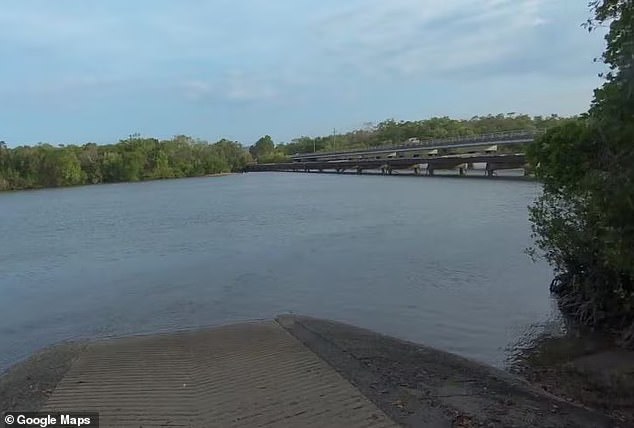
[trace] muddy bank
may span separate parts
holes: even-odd
[[[634,426],[634,351],[624,349],[615,345],[609,337],[593,334],[569,334],[562,336],[543,336],[538,338],[513,361],[511,370],[545,391],[555,394],[571,402],[589,407],[610,415],[628,426]]]
[[[86,346],[82,343],[63,343],[40,351],[29,358],[13,366],[0,376],[0,411],[37,411],[45,402],[52,393],[56,386],[70,368],[72,363]]]
[[[393,419],[404,426],[419,427],[607,427],[627,426],[607,416],[581,407],[549,394],[510,374],[451,354],[340,323],[295,316],[283,316],[278,318],[281,325],[332,366]]]

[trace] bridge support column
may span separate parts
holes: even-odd
[[[461,167],[459,169],[459,174],[460,176],[464,176],[465,174],[465,168]]]

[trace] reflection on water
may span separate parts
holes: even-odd
[[[270,317],[290,311],[352,323],[500,366],[505,364],[509,346],[533,326],[553,318],[548,288],[552,274],[546,264],[533,264],[523,251],[530,243],[526,208],[539,192],[539,185],[531,182],[418,177],[349,176],[263,173],[214,178],[190,179],[0,194],[0,314],[0,369],[42,347],[66,339],[164,331]]]
[[[567,335],[576,336],[576,333],[570,331],[565,319],[557,309],[554,299],[552,303],[553,311],[553,316],[549,319],[531,324],[526,327],[522,334],[509,344],[506,350],[506,368],[512,371],[520,374],[526,371],[531,359],[539,353],[546,342],[566,337]]]

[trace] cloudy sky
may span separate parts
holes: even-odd
[[[392,118],[410,120],[442,115],[460,118],[503,112],[571,115],[586,110],[602,67],[591,60],[602,52],[603,42],[600,34],[589,34],[579,26],[589,16],[585,0],[156,0],[149,1],[6,0],[0,10],[0,139],[12,145],[45,142],[57,143],[112,142],[134,133],[165,138],[181,133],[212,140],[227,137],[251,145],[260,135],[269,134],[279,143],[303,135],[317,135],[363,127],[364,123]]]

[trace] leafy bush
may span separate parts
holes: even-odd
[[[538,176],[544,183],[543,195],[529,209],[537,246],[556,270],[557,275],[550,288],[559,297],[562,309],[583,325],[622,332],[624,344],[634,345],[634,67],[634,22],[633,3],[628,0],[604,0],[591,3],[595,16],[587,24],[590,30],[609,22],[610,28],[606,38],[607,46],[602,58],[609,68],[604,85],[596,91],[590,111],[577,120],[550,129],[530,147],[528,154]]]

